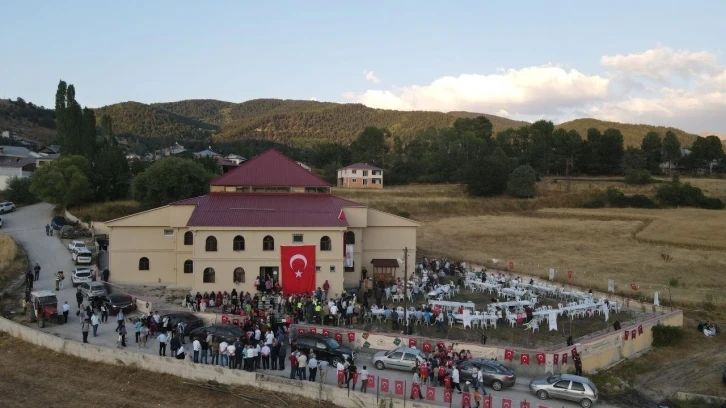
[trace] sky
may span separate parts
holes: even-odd
[[[679,127],[691,132],[726,135],[726,24],[726,1],[631,1],[585,2],[552,0],[523,2],[485,1],[283,1],[135,1],[113,2],[83,1],[50,2],[30,0],[3,3],[0,35],[0,98],[21,98],[51,108],[59,79],[76,86],[77,101],[90,108],[126,101],[150,103],[204,98],[240,102],[257,98],[299,99],[364,104],[371,107],[403,110],[472,111],[525,120],[549,119],[557,123],[581,117]]]

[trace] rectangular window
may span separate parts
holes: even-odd
[[[334,265],[331,265],[330,267],[330,271],[331,273],[335,273],[335,269],[336,269]]]
[[[320,266],[316,266],[316,272],[321,272],[321,268]]]
[[[164,236],[165,236],[169,237],[174,235],[174,230],[172,229],[165,229],[164,232]]]
[[[293,234],[293,243],[302,243],[303,241],[303,234]]]
[[[357,172],[357,170],[352,170],[352,174],[356,174]]]
[[[366,170],[363,171],[363,176],[366,177],[368,176],[368,171]]]
[[[353,183],[356,183],[357,181],[356,177],[355,179],[354,177],[352,180]]]
[[[363,185],[368,185],[368,179],[364,179],[363,181]]]

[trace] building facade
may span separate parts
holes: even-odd
[[[364,163],[357,163],[337,170],[337,187],[346,188],[373,189],[383,189],[383,170],[377,167]]]
[[[392,277],[403,276],[404,270],[413,271],[416,253],[416,222],[333,196],[327,183],[275,150],[270,149],[214,180],[210,187],[210,194],[185,200],[108,222],[110,230],[109,263],[113,281],[121,283],[148,284],[162,284],[190,288],[195,292],[240,290],[255,293],[254,281],[261,276],[269,276],[281,282],[281,246],[315,245],[315,286],[322,286],[327,279],[333,293],[340,293],[344,287],[356,287],[364,276],[372,277],[375,270],[373,260],[384,259],[399,266],[388,270]],[[409,249],[407,266],[403,260],[405,247]]]

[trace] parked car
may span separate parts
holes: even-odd
[[[101,302],[107,307],[109,314],[116,315],[121,309],[125,315],[138,309],[137,308],[136,303],[130,295],[122,294],[113,294],[100,297]]]
[[[78,286],[82,294],[89,300],[93,298],[98,297],[106,296],[108,293],[105,286],[103,282],[96,282],[93,281],[89,282],[80,283]]]
[[[4,213],[14,212],[16,209],[14,203],[10,202],[3,202],[1,203],[0,204],[0,214],[6,214]]]
[[[355,352],[350,348],[340,344],[335,340],[320,334],[307,333],[297,337],[294,342],[298,349],[309,349],[313,350],[318,360],[324,360],[335,366],[338,362],[342,362],[349,358],[354,361],[356,357]]]
[[[378,352],[373,357],[373,364],[377,369],[382,370],[386,368],[409,371],[414,371],[418,364],[427,360],[424,353],[418,349],[406,347],[399,347],[393,350]]]
[[[72,251],[73,251],[78,248],[87,248],[86,244],[84,241],[76,240],[72,240],[68,245],[69,250]]]
[[[0,229],[3,225],[3,221],[1,217],[0,220]]]
[[[585,377],[567,374],[563,374],[532,379],[529,385],[530,389],[539,399],[544,400],[551,398],[575,401],[579,403],[582,408],[589,408],[598,400],[598,390],[592,381]]]
[[[78,268],[71,271],[71,277],[72,287],[76,287],[80,284],[90,282],[92,281],[91,276],[92,276],[92,272],[90,268]]]
[[[62,227],[69,224],[67,220],[64,217],[60,216],[56,216],[54,217],[53,217],[50,224],[52,228],[56,230],[60,230]]]
[[[232,324],[216,324],[209,326],[195,329],[190,332],[190,336],[202,336],[206,337],[208,333],[211,333],[213,337],[219,340],[224,340],[228,342],[234,342],[237,338],[246,336],[241,328]]]
[[[174,328],[178,323],[183,322],[187,325],[185,330],[185,334],[189,335],[193,330],[204,327],[204,320],[191,313],[183,312],[176,312],[174,313],[167,314],[160,316],[162,322],[166,318],[170,319]]]
[[[81,248],[74,249],[71,255],[71,259],[77,264],[91,264],[93,260],[93,256],[90,250],[86,248],[81,247]]]
[[[461,363],[460,376],[461,382],[470,381],[474,384],[475,380],[473,367],[477,367],[482,371],[484,384],[490,386],[495,390],[498,391],[505,387],[513,387],[516,381],[516,373],[511,369],[494,360],[488,359],[475,358]]]

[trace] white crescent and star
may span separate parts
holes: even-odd
[[[295,269],[293,265],[294,261],[298,260],[302,260],[304,263],[303,270],[307,267],[308,261],[306,257],[304,255],[300,254],[296,254],[291,257],[289,262],[290,266],[290,268],[294,270]],[[295,273],[296,278],[301,278],[303,273],[302,272],[299,267]]]

